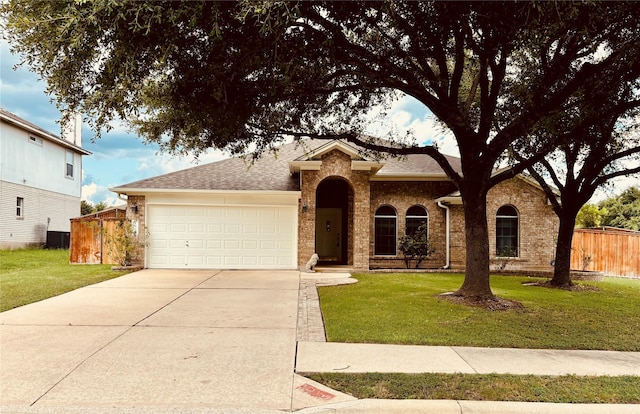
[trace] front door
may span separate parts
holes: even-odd
[[[342,259],[342,208],[316,208],[316,252],[319,256],[320,261],[341,263]]]

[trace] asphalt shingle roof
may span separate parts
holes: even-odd
[[[295,143],[286,144],[278,148],[277,155],[270,153],[265,153],[252,164],[249,159],[238,157],[231,158],[125,184],[111,189],[115,191],[127,189],[206,190],[246,190],[279,191],[299,191],[299,180],[297,176],[290,173],[289,162],[297,159],[332,140],[313,139],[304,141],[303,145]],[[384,165],[378,174],[385,175],[420,174],[431,175],[444,174],[439,165],[431,158],[425,155],[412,155],[402,158],[389,158],[383,161]],[[455,157],[447,157],[455,170],[460,171],[460,159]]]

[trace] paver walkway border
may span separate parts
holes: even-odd
[[[301,272],[298,309],[297,341],[302,342],[326,342],[326,336],[317,287],[320,286],[332,286],[357,283],[356,279],[351,278],[350,273],[343,272],[327,273],[309,273]]]

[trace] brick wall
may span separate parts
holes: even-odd
[[[127,208],[126,215],[127,219],[138,223],[138,240],[144,245],[146,238],[146,196],[138,196],[130,195],[127,199]],[[141,246],[137,256],[139,259],[139,263],[133,263],[136,265],[144,265],[145,256],[144,251],[144,247]]]
[[[322,157],[322,165],[319,171],[301,171],[301,198],[299,209],[298,264],[303,266],[315,251],[315,225],[316,189],[323,180],[330,178],[342,178],[349,184],[348,231],[348,264],[356,269],[401,268],[405,266],[402,255],[398,250],[396,257],[374,257],[374,216],[377,209],[385,204],[391,206],[397,211],[397,229],[398,239],[405,234],[406,211],[412,206],[419,205],[427,209],[428,217],[429,238],[435,248],[435,253],[422,263],[421,268],[438,268],[446,265],[446,218],[444,209],[440,208],[434,200],[455,191],[454,185],[447,181],[401,182],[386,182],[370,181],[370,171],[351,171],[351,157],[335,149]],[[497,267],[500,262],[495,253],[495,217],[499,206],[508,205],[515,207],[519,214],[519,257],[510,259],[506,269],[548,269],[555,252],[555,237],[558,225],[557,219],[543,192],[519,177],[500,184],[489,191],[487,207],[490,252],[493,267]],[[465,234],[463,209],[461,205],[450,205],[450,263],[452,268],[464,269],[466,257]]]
[[[497,268],[501,260],[496,257],[496,212],[502,205],[514,206],[518,213],[519,254],[517,258],[509,259],[506,269],[549,270],[555,253],[555,240],[558,228],[558,220],[543,191],[520,178],[515,178],[497,185],[489,191],[487,198],[487,218],[489,233],[489,245],[492,268]],[[451,206],[451,264],[453,268],[464,268],[466,256],[463,210],[461,206]]]
[[[371,202],[369,212],[371,219],[380,206],[389,205],[397,211],[397,229],[398,239],[405,234],[406,213],[409,208],[415,205],[419,205],[426,208],[428,216],[428,234],[431,242],[435,248],[435,252],[426,260],[422,263],[421,268],[437,268],[445,265],[446,239],[446,222],[445,211],[436,204],[435,199],[455,191],[455,187],[451,182],[435,181],[426,181],[422,182],[371,182]],[[370,263],[371,268],[405,268],[402,253],[398,251],[396,258],[374,257],[374,221],[372,218],[369,229],[371,235],[369,247]]]
[[[352,171],[350,156],[338,150],[333,150],[322,156],[322,165],[319,171],[301,171],[301,200],[299,204],[298,265],[303,266],[315,251],[315,225],[316,189],[323,180],[330,178],[339,178],[344,180],[349,184],[348,231],[348,254],[347,263],[355,269],[368,269],[369,233],[357,230],[370,228],[370,217],[369,210],[370,200],[369,181],[370,171]],[[306,210],[302,208],[305,204],[307,206]]]

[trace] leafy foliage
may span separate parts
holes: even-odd
[[[116,226],[108,230],[104,229],[104,242],[112,258],[121,266],[129,266],[140,263],[141,256],[143,249],[147,244],[147,234],[143,235],[141,239],[136,228],[130,220],[123,219],[118,221]]]
[[[601,225],[624,228],[631,230],[640,230],[640,188],[636,187],[630,187],[618,196],[610,198],[599,203],[600,208],[605,210]]]
[[[594,204],[588,203],[581,208],[576,217],[576,227],[583,228],[590,228],[602,226],[603,221],[603,217],[607,212],[606,208],[603,207],[601,208]]]
[[[403,253],[405,265],[407,269],[410,268],[411,261],[414,261],[414,268],[417,269],[423,260],[435,252],[435,249],[428,239],[428,230],[426,224],[421,224],[413,234],[402,236],[399,242],[399,250]]]
[[[94,208],[92,204],[89,202],[85,200],[81,200],[81,205],[80,207],[81,211],[81,215],[85,215],[90,214],[92,213]]]

